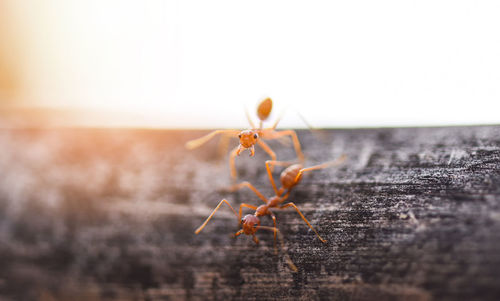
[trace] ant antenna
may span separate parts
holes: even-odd
[[[227,204],[230,207],[237,219],[239,218],[238,215],[231,205],[224,199],[219,202],[219,203],[210,215],[200,227],[195,230],[195,234],[199,234],[213,216],[223,203]]]
[[[295,181],[296,181],[301,177],[302,173],[309,171],[320,169],[324,169],[325,168],[339,165],[345,161],[347,157],[348,156],[344,154],[335,160],[321,164],[313,166],[306,168],[301,169],[298,173],[294,180]]]
[[[245,104],[244,108],[246,117],[252,129],[255,129],[256,128],[254,123],[253,122],[248,110]]]

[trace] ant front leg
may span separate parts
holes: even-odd
[[[231,209],[237,218],[237,216],[238,216],[232,206],[224,199],[216,206],[216,207],[210,215],[206,220],[200,227],[195,230],[195,234],[199,234],[213,216],[223,203],[226,203]]]
[[[229,143],[232,136],[231,134],[223,134],[220,139],[219,142],[217,151],[219,156],[222,158],[225,156],[229,147]]]
[[[262,147],[265,152],[269,154],[272,160],[276,160],[276,155],[274,151],[263,141],[259,139],[258,141],[257,139],[257,143]]]
[[[257,244],[259,244],[259,240],[256,235],[253,235],[253,241]]]
[[[273,221],[273,225],[276,230],[277,228],[276,216],[271,211],[271,214],[270,214]],[[274,231],[274,245],[276,252],[277,250],[277,242],[276,244],[277,233],[278,232]]]
[[[240,145],[239,145],[231,151],[229,161],[231,177],[233,181],[233,183],[236,181],[237,177],[237,172],[235,164],[235,157],[239,154],[240,150]]]
[[[284,136],[290,136],[292,139],[297,156],[300,162],[304,162],[305,158],[302,152],[299,140],[295,131],[291,130],[277,131],[272,130],[274,131],[268,133],[269,136],[265,138],[268,139],[277,139]]]
[[[290,162],[280,161],[271,160],[267,160],[265,163],[268,176],[271,184],[275,192],[276,196],[280,196],[280,194],[278,190],[272,175],[272,171],[274,166],[276,165],[281,166],[287,166],[291,164]]]
[[[239,155],[245,148],[240,145],[242,144],[240,144],[231,151],[229,161],[231,176],[233,180],[233,183],[237,178],[237,172],[236,168],[235,161],[236,156],[240,156]],[[255,152],[254,147],[253,145],[249,148],[250,152],[250,156],[253,156]]]
[[[250,189],[265,203],[269,202],[268,201],[263,194],[258,191],[250,182],[245,181],[238,184],[234,185],[229,188],[230,189],[228,190],[233,192],[245,187],[246,187]]]
[[[262,226],[258,226],[257,229],[262,229],[275,232],[274,233],[274,244],[275,254],[278,254],[278,250],[276,242],[276,237],[279,233],[280,241],[283,245],[283,239],[279,230],[276,226],[272,227]]]
[[[301,212],[295,204],[291,202],[280,207],[280,209],[284,209],[289,207],[293,207],[301,217],[304,221],[316,234],[320,240],[324,243],[326,243],[326,240],[321,237],[318,233],[312,226]]]
[[[232,135],[236,136],[239,132],[238,130],[216,130],[200,138],[193,140],[188,141],[184,146],[188,149],[194,149],[199,147],[214,137],[219,134],[223,134]]]

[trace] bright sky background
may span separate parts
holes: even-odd
[[[257,101],[269,95],[275,102],[275,117],[283,108],[287,109],[282,125],[288,127],[304,127],[296,112],[300,112],[315,127],[438,125],[500,123],[500,1],[269,1],[154,1],[94,0],[76,1],[60,0],[28,1],[6,0],[14,32],[21,37],[23,86],[20,102],[25,105],[69,109],[80,109],[131,114],[131,121],[121,120],[118,125],[194,128],[247,127],[243,106],[248,107],[253,114]]]

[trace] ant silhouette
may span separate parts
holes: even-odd
[[[239,139],[239,145],[230,152],[229,165],[230,163],[231,176],[234,181],[237,177],[237,173],[235,165],[235,157],[240,155],[241,152],[247,149],[249,149],[251,158],[255,153],[255,144],[258,144],[271,158],[274,162],[276,159],[276,154],[262,139],[269,140],[279,139],[287,136],[291,137],[299,162],[304,162],[304,156],[302,152],[299,140],[295,131],[291,130],[276,131],[276,128],[281,118],[281,117],[276,120],[272,127],[267,128],[263,128],[263,123],[270,115],[272,108],[272,102],[271,98],[266,98],[257,106],[257,115],[259,119],[259,127],[256,127],[251,118],[247,110],[245,110],[246,116],[251,127],[251,129],[241,131],[239,130],[216,130],[200,138],[189,141],[185,145],[187,149],[194,149],[199,147],[210,140],[218,134],[223,134],[223,137],[233,137],[237,136]]]
[[[266,167],[269,179],[276,195],[268,199],[257,189],[250,183],[246,181],[229,188],[233,191],[246,187],[252,190],[265,204],[257,207],[246,203],[242,203],[239,208],[239,215],[236,212],[227,200],[223,199],[216,207],[202,225],[195,230],[195,234],[199,234],[214,215],[217,210],[225,203],[229,206],[237,218],[241,227],[239,231],[235,233],[235,237],[242,234],[251,235],[257,245],[259,241],[256,235],[257,230],[262,229],[274,231],[274,243],[276,247],[276,236],[279,231],[276,222],[276,217],[270,208],[285,209],[290,207],[294,208],[303,220],[315,233],[322,243],[327,243],[313,227],[293,202],[281,205],[289,196],[292,188],[296,186],[301,180],[304,172],[321,169],[340,164],[345,160],[346,156],[343,155],[337,160],[305,168],[300,164],[294,164],[292,165],[288,162],[270,160],[266,161]],[[271,167],[275,165],[290,166],[283,171],[280,176],[282,187],[278,190],[272,176]],[[260,226],[260,217],[270,215],[273,221],[274,227]],[[248,208],[256,211],[252,214],[247,214],[242,219],[242,212],[243,208]]]

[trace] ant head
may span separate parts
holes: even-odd
[[[272,102],[271,98],[267,98],[260,102],[257,109],[257,114],[260,120],[262,121],[266,120],[269,116],[271,112],[272,108]]]
[[[253,146],[257,141],[259,137],[258,133],[257,131],[249,130],[244,130],[239,133],[238,137],[240,141],[240,145],[245,148],[249,148]]]
[[[257,229],[257,228],[260,224],[260,222],[259,218],[253,215],[249,214],[242,219],[242,225],[243,233],[247,235],[253,235],[256,233]]]

